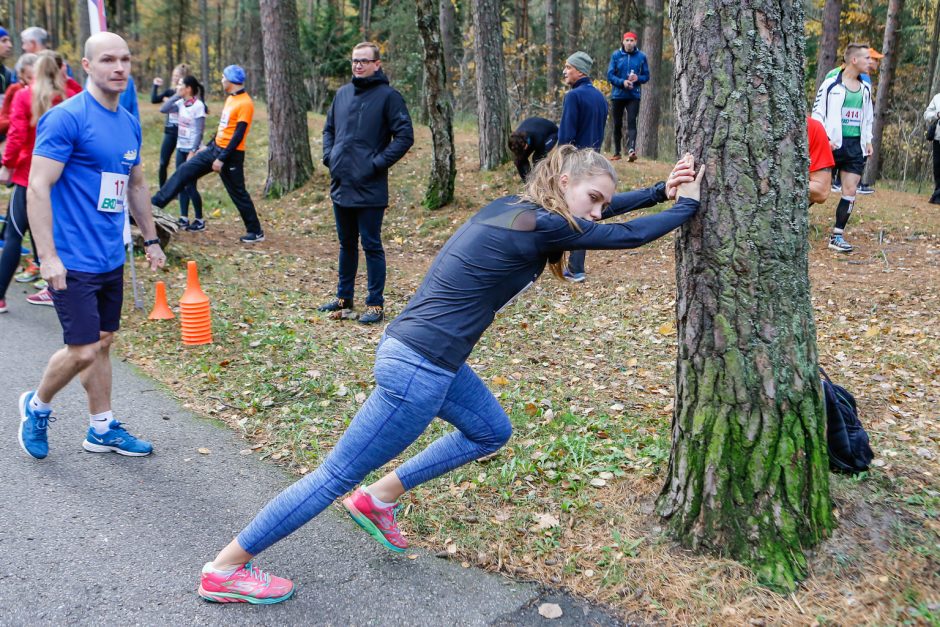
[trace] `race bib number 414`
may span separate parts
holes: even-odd
[[[125,203],[127,182],[128,184],[129,175],[107,172],[102,172],[97,209],[102,212],[115,213],[123,212]]]

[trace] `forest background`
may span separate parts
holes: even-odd
[[[558,119],[563,91],[560,74],[565,58],[575,50],[586,50],[595,60],[594,76],[600,89],[610,92],[604,77],[611,52],[617,48],[622,33],[631,29],[640,35],[639,45],[659,69],[645,88],[640,143],[643,156],[669,160],[675,153],[674,114],[671,100],[673,47],[664,0],[504,0],[500,1],[510,116],[514,125],[531,114]],[[929,143],[923,141],[922,111],[939,88],[936,73],[940,12],[937,1],[806,0],[806,95],[811,103],[817,84],[817,64],[821,54],[827,60],[839,55],[820,48],[824,41],[835,41],[840,52],[849,41],[866,42],[880,51],[888,42],[883,40],[889,9],[900,9],[899,27],[895,32],[895,94],[886,105],[881,153],[881,177],[894,181],[901,188],[920,192],[930,177]],[[265,99],[264,53],[258,0],[159,0],[145,3],[134,0],[105,0],[110,29],[129,36],[135,59],[135,79],[144,97],[154,76],[167,77],[175,65],[186,61],[211,89],[224,66],[235,62],[247,69],[247,89],[255,98]],[[422,44],[415,21],[413,3],[382,0],[298,0],[301,51],[295,61],[303,66],[304,84],[290,87],[302,90],[312,112],[324,112],[337,88],[349,79],[347,52],[359,40],[375,40],[381,47],[385,71],[404,96],[417,121],[426,122],[427,114],[421,95],[424,81]],[[439,0],[442,40],[457,123],[477,117],[472,6],[471,0]],[[83,3],[58,0],[6,0],[0,17],[19,47],[18,33],[28,25],[41,25],[51,33],[52,45],[78,65]],[[839,30],[824,37],[824,15],[836,9]]]

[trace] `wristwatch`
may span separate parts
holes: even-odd
[[[145,240],[143,243],[144,248],[148,247],[155,244],[160,244],[159,239],[153,239],[149,240]]]

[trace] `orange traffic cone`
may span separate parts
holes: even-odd
[[[183,296],[180,301],[181,313],[182,339],[184,345],[199,345],[212,343],[210,304],[209,299],[202,290],[199,282],[197,266],[195,261],[189,261],[187,265],[187,286]]]
[[[168,305],[164,281],[157,281],[156,286],[155,303],[153,308],[147,319],[158,320],[173,319],[175,316]]]

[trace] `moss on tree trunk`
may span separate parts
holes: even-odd
[[[763,584],[786,591],[807,574],[803,549],[818,543],[833,526],[829,491],[824,406],[817,369],[818,363],[808,272],[807,156],[803,86],[803,4],[786,0],[672,0],[671,15],[676,51],[677,143],[681,151],[692,151],[707,167],[700,214],[681,231],[677,241],[677,308],[679,348],[672,451],[667,480],[657,503],[673,534],[686,546],[735,558],[751,566]]]

